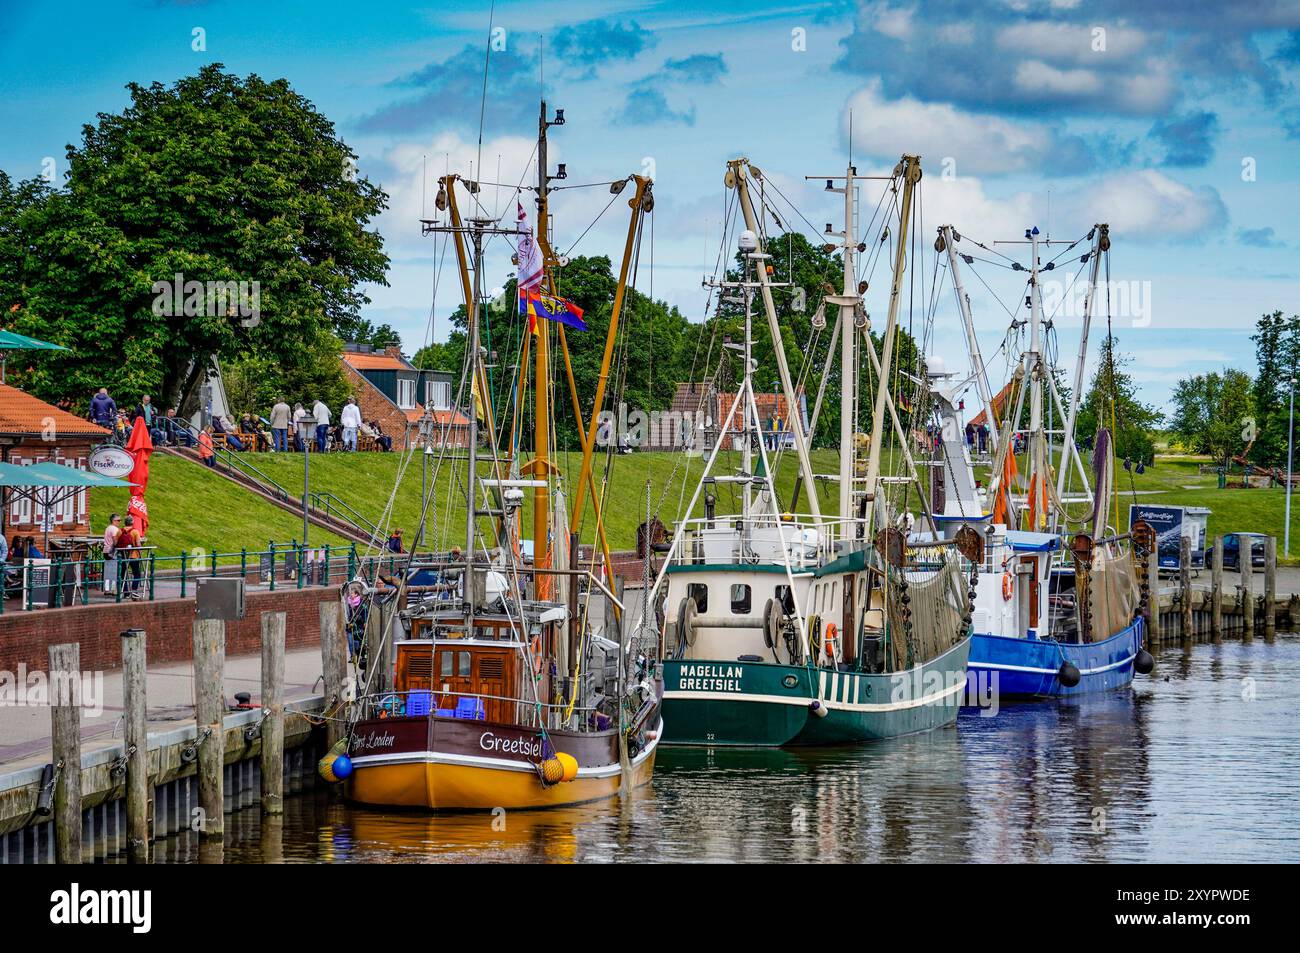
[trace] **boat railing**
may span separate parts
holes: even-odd
[[[785,557],[792,568],[812,568],[838,556],[838,544],[845,540],[857,539],[865,523],[855,519],[817,522],[807,514],[786,514],[779,520],[770,515],[746,517],[735,515],[695,518],[687,520],[676,549],[668,553],[668,561],[689,565],[714,564],[749,565],[779,562]]]
[[[359,696],[355,699],[364,712],[382,717],[425,716],[447,712],[449,717],[465,720],[485,720],[486,702],[500,702],[515,706],[515,715],[509,720],[520,727],[558,729],[567,724],[585,725],[588,715],[596,714],[599,719],[613,719],[594,707],[563,703],[547,703],[532,699],[479,692],[457,691],[430,688],[399,691],[374,692]],[[412,711],[411,696],[419,697],[424,704],[413,706],[418,710]],[[462,700],[477,702],[467,709],[458,704]],[[448,708],[448,700],[458,703]]]

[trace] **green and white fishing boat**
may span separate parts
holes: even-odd
[[[809,492],[807,515],[783,510],[753,384],[751,317],[755,296],[762,299],[787,408],[797,407],[772,292],[787,287],[772,279],[748,182],[763,175],[744,158],[729,162],[725,184],[736,191],[745,226],[738,241],[743,268],[738,280],[715,283],[745,305],[744,345],[727,345],[742,353],[744,380],[725,414],[684,518],[679,520],[645,604],[656,607],[662,626],[664,745],[846,745],[930,730],[954,722],[963,699],[971,619],[970,571],[982,558],[982,540],[976,531],[919,547],[906,544],[910,518],[892,505],[917,478],[896,403],[887,386],[873,388],[869,434],[858,429],[858,378],[889,382],[914,189],[920,178],[919,158],[904,156],[889,183],[898,198],[891,299],[880,355],[873,346],[854,263],[860,246],[854,223],[858,176],[851,165],[844,177],[827,177],[827,190],[844,193],[843,290],[822,299],[839,311],[809,433],[813,431],[835,352],[841,360],[839,517],[824,518],[815,492]],[[790,432],[803,486],[815,487],[803,425],[792,413]],[[739,486],[740,515],[716,515],[717,484]],[[903,475],[881,475],[881,446],[887,433],[905,467]],[[726,443],[742,450],[738,473],[715,473],[720,451]],[[703,497],[703,517],[691,517]]]

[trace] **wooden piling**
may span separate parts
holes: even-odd
[[[1223,633],[1223,536],[1215,536],[1213,543],[1211,571],[1212,629],[1213,637],[1217,639],[1221,638]]]
[[[195,714],[198,737],[198,770],[199,806],[202,812],[200,830],[201,840],[218,840],[224,837],[224,694],[223,689],[225,638],[225,622],[219,619],[197,619],[193,624],[193,662],[195,685]]]
[[[1276,537],[1270,535],[1265,541],[1264,620],[1264,634],[1266,639],[1271,639],[1276,634],[1276,580],[1277,556]]]
[[[1254,616],[1255,612],[1254,599],[1252,591],[1253,575],[1252,548],[1248,537],[1243,540],[1244,545],[1239,548],[1239,568],[1241,583],[1242,636],[1245,641],[1252,640],[1254,632]]]
[[[343,625],[341,604],[335,599],[320,603],[319,609],[322,668],[324,679],[327,748],[332,748],[343,736],[345,727],[340,706],[344,698],[345,680],[347,676],[347,647]]]
[[[147,670],[146,635],[143,629],[129,629],[121,633],[122,645],[124,700],[123,742],[126,761],[125,801],[126,815],[126,839],[128,860],[132,863],[147,863],[149,859],[149,806],[150,784],[148,750],[146,676]]]
[[[55,770],[54,806],[55,858],[59,864],[80,864],[82,859],[81,748],[80,721],[80,664],[78,643],[66,643],[48,646],[49,675],[48,680],[52,717],[52,745]]]
[[[261,805],[263,814],[278,815],[283,812],[283,760],[285,727],[283,702],[285,630],[286,617],[284,612],[263,612],[261,616],[262,636],[262,710],[260,766],[261,770]]]
[[[1183,536],[1180,540],[1180,585],[1181,635],[1184,640],[1192,639],[1193,634],[1193,627],[1191,569],[1191,542],[1189,537]]]

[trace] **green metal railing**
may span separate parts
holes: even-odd
[[[138,591],[140,601],[189,597],[200,577],[224,576],[244,579],[274,592],[278,585],[298,587],[339,585],[356,577],[359,571],[385,568],[394,573],[400,557],[391,554],[361,557],[355,544],[313,546],[294,540],[280,543],[271,540],[265,549],[222,552],[195,548],[177,555],[162,556],[151,550],[134,559],[106,558],[95,548],[83,558],[56,558],[46,566],[21,566],[5,567],[4,593],[0,601],[0,616],[4,613],[8,596],[21,592],[23,609],[68,607],[124,601]],[[114,577],[112,590],[105,588],[105,572]]]
[[[346,523],[375,539],[379,536],[380,531],[378,526],[340,498],[329,492],[320,493],[312,492],[308,495],[311,507],[338,521]]]

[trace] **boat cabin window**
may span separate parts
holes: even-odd
[[[708,588],[706,584],[692,583],[687,588],[687,596],[695,600],[698,611],[702,614],[708,611]]]
[[[750,586],[745,584],[732,584],[731,589],[731,610],[733,614],[748,614],[751,610],[752,599]]]
[[[456,651],[448,649],[439,651],[439,671],[441,676],[445,678],[454,676],[469,677],[471,673],[471,652],[464,650]]]
[[[794,615],[794,602],[791,587],[787,585],[779,585],[775,587],[774,595],[777,601],[781,606],[784,613],[788,615]]]

